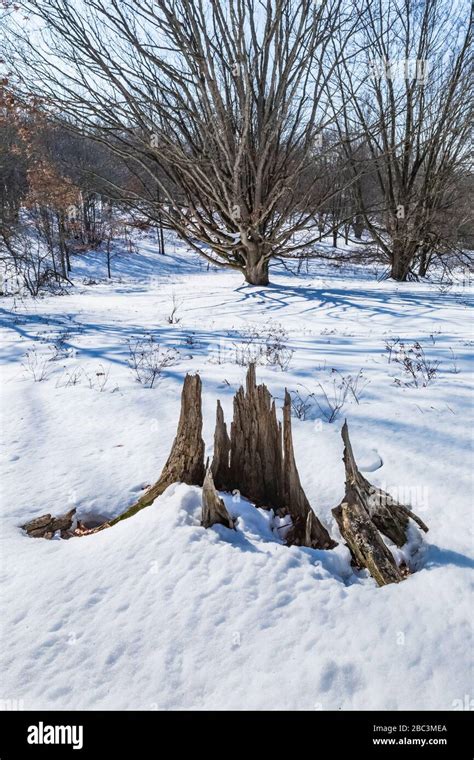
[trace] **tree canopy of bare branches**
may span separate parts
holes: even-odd
[[[459,210],[463,202],[458,191],[463,187],[464,177],[473,170],[469,160],[469,144],[472,126],[473,81],[472,34],[473,13],[471,3],[461,2],[454,7],[444,0],[363,0],[354,5],[364,13],[364,24],[353,44],[360,52],[351,58],[340,57],[333,85],[344,114],[337,120],[348,163],[353,173],[359,206],[364,216],[366,226],[390,265],[391,276],[398,280],[406,280],[418,262],[421,275],[426,273],[426,257],[449,248],[449,237],[446,233],[446,215]],[[361,155],[369,158],[368,165],[378,192],[368,197],[362,187]]]
[[[329,123],[323,94],[349,39],[361,22],[344,0],[160,0],[81,0],[20,0],[19,5],[28,15],[27,31],[11,22],[9,35],[17,87],[40,94],[50,115],[68,113],[69,126],[108,144],[121,158],[136,165],[157,184],[155,204],[137,189],[134,200],[144,200],[156,216],[156,205],[183,238],[209,260],[241,270],[250,284],[267,284],[270,259],[280,255],[291,255],[308,248],[320,232],[309,224],[314,215],[311,181],[302,194],[299,180],[320,148],[320,136]],[[336,33],[340,44],[335,54],[333,43]],[[337,191],[330,187],[328,197]]]

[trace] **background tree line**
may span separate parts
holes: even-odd
[[[169,227],[210,262],[240,270],[248,282],[266,286],[272,259],[342,255],[336,248],[341,240],[351,245],[352,257],[363,262],[374,257],[386,264],[388,274],[398,281],[425,275],[432,263],[462,259],[464,249],[474,247],[471,209],[472,169],[469,146],[472,117],[472,7],[467,1],[453,7],[443,0],[240,0],[21,0],[13,7],[4,3],[5,53],[0,105],[0,243],[3,254],[21,271],[27,266],[56,282],[68,279],[71,252],[100,244],[114,236],[118,209],[150,224]],[[320,245],[323,238],[332,242],[334,251]]]

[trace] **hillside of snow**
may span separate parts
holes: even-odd
[[[269,288],[250,287],[233,271],[214,269],[170,239],[167,256],[159,256],[152,236],[140,235],[135,253],[116,250],[108,282],[104,255],[97,251],[75,259],[72,275],[75,286],[67,295],[35,299],[1,298],[1,488],[2,700],[18,700],[25,709],[457,709],[472,692],[472,617],[470,599],[473,567],[472,518],[472,324],[469,310],[472,290],[464,280],[447,289],[430,283],[378,282],[373,271],[312,262],[297,278],[289,269],[274,267]],[[293,394],[295,455],[302,483],[313,508],[339,544],[332,552],[284,546],[270,513],[227,493],[224,497],[238,529],[200,528],[200,488],[174,484],[152,506],[109,530],[81,538],[48,541],[29,539],[19,526],[46,512],[60,515],[75,505],[79,519],[94,524],[121,513],[160,473],[175,434],[182,382],[187,371],[202,377],[205,451],[211,456],[216,402],[219,398],[230,423],[233,397],[252,358],[257,360],[257,380],[266,383],[281,408],[285,387]],[[413,572],[403,583],[379,588],[367,573],[355,573],[331,512],[345,494],[340,427],[348,419],[355,456],[365,476],[417,512],[430,529],[423,537],[413,526],[409,549]],[[130,348],[150,341],[167,362],[152,388],[140,384],[130,366]],[[418,344],[434,374],[427,384],[415,385],[400,361]],[[330,402],[340,400],[343,381],[352,387],[332,422]]]

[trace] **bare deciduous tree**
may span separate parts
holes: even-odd
[[[459,174],[467,169],[470,129],[472,121],[472,8],[470,3],[462,2],[454,8],[445,0],[363,0],[355,4],[357,10],[365,10],[363,29],[352,44],[361,51],[351,59],[339,57],[337,77],[333,83],[343,104],[344,118],[337,120],[349,164],[357,180],[358,200],[367,227],[389,264],[392,278],[403,281],[413,273],[417,261],[425,274],[423,262],[429,254],[447,249],[439,222],[440,214],[459,202],[457,190]],[[362,188],[359,154],[362,146],[369,155],[379,193],[368,198]]]
[[[43,22],[42,32],[29,35],[11,23],[9,33],[19,86],[41,93],[49,107],[68,114],[69,123],[112,147],[123,159],[134,164],[156,181],[160,200],[159,210],[187,243],[212,262],[241,270],[250,284],[267,285],[270,259],[280,255],[296,255],[320,238],[314,223],[311,186],[295,207],[294,195],[299,179],[320,147],[318,138],[328,123],[323,96],[328,81],[360,19],[343,0],[180,0],[83,0],[80,7],[71,0],[21,0],[18,5],[30,15],[30,25]],[[149,205],[151,215],[157,216],[157,205],[137,190],[133,199]],[[332,42],[337,31],[339,46],[335,55]],[[330,187],[328,197],[338,191]]]

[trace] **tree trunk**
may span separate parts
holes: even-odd
[[[391,270],[390,275],[392,279],[402,282],[406,281],[413,261],[413,252],[407,249],[407,248],[403,241],[395,240],[392,245],[391,266]]]
[[[60,253],[60,257],[61,273],[63,278],[67,280],[68,272],[67,262],[66,247],[66,236],[65,229],[64,216],[62,213],[58,213],[56,217],[58,232],[58,244]]]
[[[269,266],[268,261],[261,259],[255,263],[247,261],[244,272],[246,282],[253,285],[264,286],[269,285]]]
[[[111,279],[111,250],[110,252],[111,244],[111,236],[109,235],[107,239],[106,248],[106,252],[107,268],[108,278]]]
[[[202,419],[201,382],[199,375],[189,375],[185,377],[181,398],[181,409],[177,432],[170,454],[159,479],[138,501],[110,523],[112,525],[135,514],[143,508],[148,506],[173,483],[182,482],[191,485],[202,486],[205,474],[204,459],[204,442],[202,438]]]
[[[243,236],[243,240],[245,247],[245,266],[244,270],[245,280],[250,284],[254,285],[267,286],[269,283],[269,261],[265,257],[266,252],[264,242],[258,242],[248,234]],[[256,231],[252,235],[257,236]]]
[[[429,247],[423,249],[420,256],[418,273],[420,277],[425,277],[427,273],[429,266],[431,262],[431,255],[429,255]]]
[[[362,215],[356,215],[353,221],[352,227],[353,225],[354,234],[357,240],[361,240],[364,229],[364,221]]]

